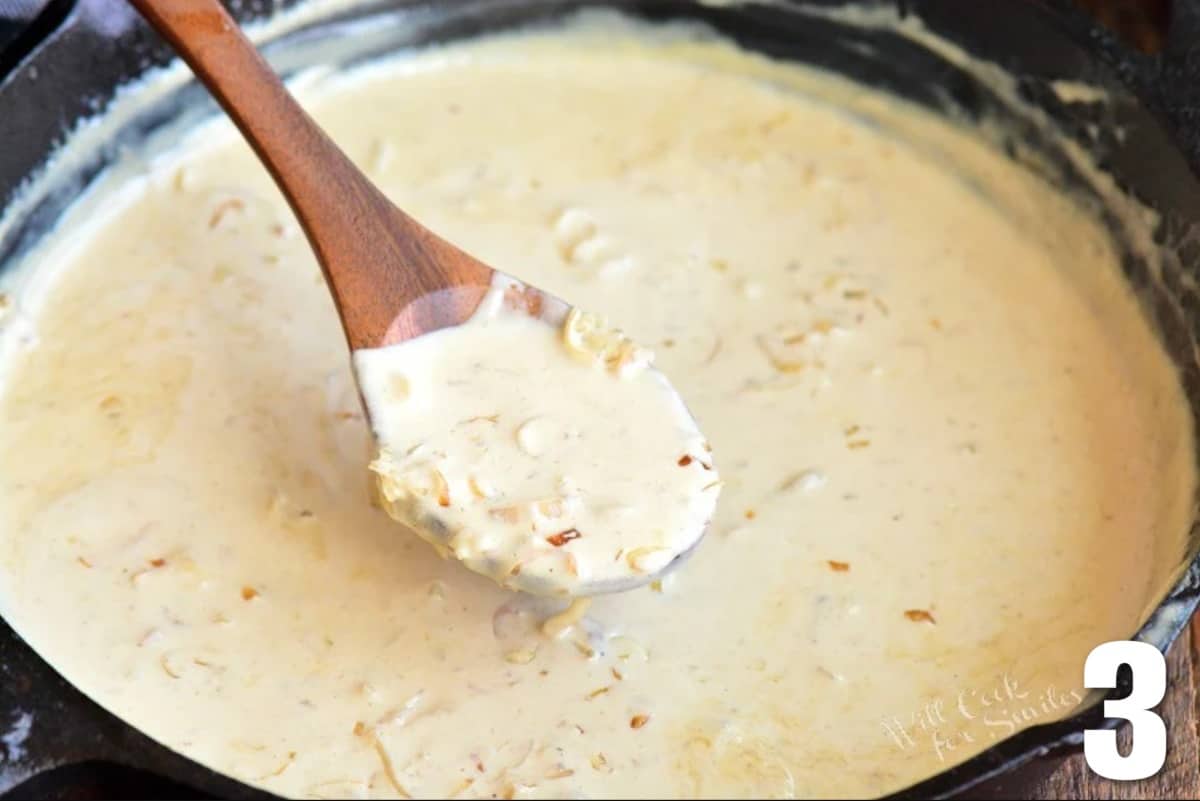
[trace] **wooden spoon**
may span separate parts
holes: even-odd
[[[218,0],[129,0],[191,68],[234,121],[286,197],[315,252],[335,300],[351,350],[392,345],[425,333],[461,324],[473,315],[497,272],[426,228],[392,204],[301,108]],[[530,307],[562,316],[566,305],[547,295],[545,305],[534,299],[543,295],[530,288]]]
[[[237,125],[288,200],[315,252],[331,290],[352,352],[393,345],[432,331],[460,325],[470,319],[499,275],[511,306],[559,326],[570,308],[563,301],[493,269],[441,238],[393,205],[306,114],[218,0],[129,0],[153,27],[171,44]],[[660,570],[634,578],[591,585],[574,594],[589,595],[626,590],[649,582],[682,562],[698,541]],[[545,595],[546,587],[521,587]]]

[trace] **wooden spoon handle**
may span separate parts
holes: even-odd
[[[176,50],[231,117],[261,159],[288,200],[315,251],[333,293],[352,349],[382,345],[420,333],[416,330],[396,331],[398,316],[412,317],[411,305],[448,287],[466,286],[469,291],[447,303],[426,303],[438,307],[428,328],[457,324],[471,312],[491,278],[491,269],[446,242],[397,209],[346,156],[299,105],[218,0],[128,0]],[[432,317],[428,309],[421,310],[422,319]],[[407,322],[401,328],[418,327]]]

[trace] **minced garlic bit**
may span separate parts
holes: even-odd
[[[160,666],[165,673],[173,679],[180,679],[183,675],[176,663],[175,654],[168,652],[161,655],[159,661]]]
[[[392,399],[397,402],[402,402],[407,401],[411,394],[411,388],[410,383],[407,377],[400,373],[395,373],[389,380],[388,385]]]
[[[245,210],[245,203],[242,199],[234,197],[222,201],[215,206],[210,216],[208,224],[209,229],[214,229],[220,226],[225,219],[229,214],[241,212]]]
[[[486,478],[472,473],[468,478],[468,485],[472,493],[479,499],[488,499],[494,497],[497,493],[495,486]]]
[[[562,612],[547,619],[542,625],[542,631],[544,635],[552,639],[558,639],[583,619],[591,605],[591,598],[577,598]]]
[[[634,571],[644,574],[657,572],[667,565],[675,556],[668,549],[656,547],[641,547],[630,550],[625,557],[627,562]]]
[[[195,168],[188,166],[184,166],[177,169],[172,176],[171,185],[173,190],[180,193],[188,191],[195,184]]]
[[[290,751],[280,765],[272,771],[254,778],[254,781],[261,782],[281,776],[294,762],[297,756],[296,751]]]
[[[504,656],[505,660],[511,664],[524,665],[532,662],[536,655],[536,649],[524,648],[519,648],[506,652]]]
[[[846,440],[846,447],[851,450],[857,450],[867,447],[871,444],[871,440],[864,435],[864,431],[862,425],[854,424],[844,428],[843,433]]]
[[[779,492],[787,492],[795,490],[806,493],[816,492],[827,483],[827,477],[822,471],[814,469],[807,469],[788,477],[779,486]]]
[[[568,313],[562,328],[563,341],[573,355],[591,364],[600,365],[622,378],[629,378],[654,362],[652,352],[636,344],[619,330],[611,326],[605,317],[573,307]]]
[[[565,514],[567,504],[565,499],[561,498],[539,500],[533,503],[531,508],[534,516],[539,520],[548,521],[557,520]],[[551,541],[551,544],[558,546],[570,540],[579,538],[581,535],[578,529],[572,528],[560,532],[563,541]]]

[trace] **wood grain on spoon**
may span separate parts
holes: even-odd
[[[395,344],[430,331],[458,325],[472,316],[492,281],[494,270],[441,238],[395,207],[329,138],[295,100],[218,0],[130,0],[131,4],[166,38],[229,114],[269,170],[297,216],[315,252],[333,294],[351,350]]]

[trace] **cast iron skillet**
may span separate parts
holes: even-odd
[[[1023,95],[1094,153],[1125,189],[1163,215],[1157,237],[1169,253],[1162,286],[1148,281],[1149,267],[1125,247],[1123,265],[1181,372],[1195,418],[1200,419],[1200,376],[1195,347],[1200,335],[1200,298],[1195,289],[1200,256],[1200,0],[1176,0],[1165,54],[1155,57],[1132,53],[1063,0],[974,3],[957,0],[879,0],[921,17],[930,28],[1015,74]],[[551,18],[584,5],[614,5],[651,19],[698,18],[760,52],[826,67],[948,113],[976,117],[984,113],[1012,118],[1010,103],[927,49],[892,33],[854,28],[801,11],[841,5],[845,0],[796,0],[768,5],[665,0],[375,0],[272,42],[266,51],[283,71],[295,66],[295,43],[325,36],[360,37],[359,59],[410,44],[440,41]],[[172,58],[120,0],[0,0],[0,141],[0,209],[9,204],[76,122],[105,106],[119,85]],[[0,733],[25,720],[30,723],[26,739],[0,740],[0,791],[10,796],[50,796],[83,784],[106,795],[268,797],[178,755],[97,707],[46,665],[7,625],[0,621]],[[1021,780],[1081,747],[1083,729],[1106,725],[1097,703],[1070,720],[1029,729],[899,794],[899,798],[1020,792]],[[123,145],[133,144],[186,109],[216,111],[199,87],[189,83],[138,116],[65,178],[35,195],[25,192],[18,224],[0,228],[0,267],[22,255]],[[1200,526],[1193,526],[1187,554],[1178,555],[1181,578],[1137,637],[1165,651],[1200,602]],[[1087,195],[1089,186],[1036,125],[1015,124],[1023,149],[1008,143],[1013,159],[1032,148],[1056,183]],[[1062,104],[1048,86],[1055,79],[1082,80],[1111,90],[1109,104]],[[232,3],[242,21],[260,17],[293,0],[245,0]],[[371,28],[351,27],[370,15],[378,18]],[[1125,680],[1111,698],[1129,691]]]

